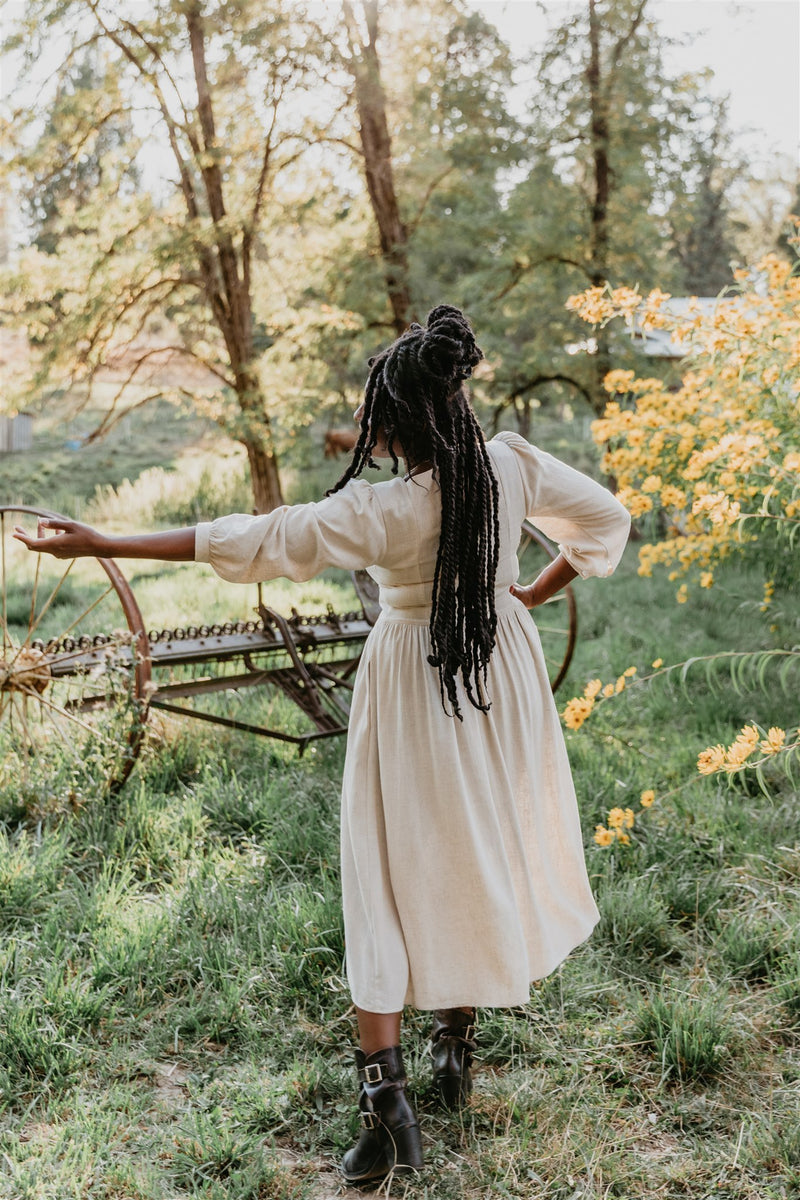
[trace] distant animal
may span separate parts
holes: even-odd
[[[343,428],[344,429],[333,429],[326,432],[324,446],[324,457],[329,458],[337,457],[342,453],[347,453],[353,450],[358,440],[359,430]]]

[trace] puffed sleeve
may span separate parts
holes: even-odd
[[[620,502],[603,486],[549,454],[531,445],[519,435],[507,432],[497,437],[514,452],[521,476],[528,519],[549,538],[558,544],[559,550],[581,577],[610,575],[618,564],[627,543],[630,527],[630,515]]]
[[[267,514],[253,516],[234,514],[196,526],[195,561],[209,562],[217,574],[232,582],[264,581],[281,576],[299,582],[308,580],[327,567],[355,569],[372,565],[380,561],[386,549],[386,533],[380,506],[369,483],[357,479],[337,493],[318,502],[278,508]]]

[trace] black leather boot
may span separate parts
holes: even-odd
[[[469,1012],[458,1009],[434,1010],[431,1037],[431,1051],[434,1080],[443,1104],[449,1108],[458,1108],[464,1103],[472,1088],[471,1065],[475,1046],[475,1009]]]
[[[341,1166],[344,1182],[350,1186],[375,1187],[392,1173],[403,1175],[422,1169],[423,1161],[420,1132],[416,1115],[409,1101],[406,1089],[407,1082],[400,1047],[394,1046],[365,1056],[360,1050],[356,1050],[356,1063],[358,1068],[360,1116],[365,1127],[357,1144],[344,1155]]]

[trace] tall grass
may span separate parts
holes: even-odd
[[[236,733],[161,722],[127,786],[117,797],[88,796],[77,815],[54,803],[51,816],[6,810],[0,852],[0,1192],[8,1200],[159,1200],[190,1196],[253,1200],[332,1197],[339,1188],[331,1165],[357,1132],[351,1052],[355,1031],[344,974],[338,874],[338,795],[343,746],[320,742],[304,756]],[[765,792],[740,780],[696,777],[697,749],[735,733],[746,718],[778,723],[787,700],[780,693],[744,692],[698,670],[623,693],[608,719],[567,735],[602,921],[588,943],[532,991],[529,1006],[479,1013],[480,1060],[474,1095],[461,1116],[438,1110],[425,1053],[428,1014],[408,1013],[404,1036],[410,1073],[424,1128],[427,1168],[409,1194],[447,1200],[696,1197],[786,1200],[800,1189],[800,987],[797,934],[800,905],[800,808],[794,784],[776,774]],[[747,573],[729,568],[713,593],[676,608],[670,583],[638,579],[628,563],[614,579],[579,584],[581,637],[565,695],[624,669],[793,636],[796,619],[789,597],[775,596],[780,633],[756,624]],[[188,621],[198,601],[209,618],[235,599],[197,568],[136,569],[135,590],[154,625]],[[631,846],[603,850],[590,837],[611,806],[634,806],[644,788],[656,790],[656,804],[638,819]],[[340,608],[347,584],[332,578],[295,594],[313,610],[328,595]],[[287,607],[289,594],[276,584],[275,606]]]

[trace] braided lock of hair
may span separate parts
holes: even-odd
[[[439,305],[429,313],[425,328],[414,322],[389,348],[370,360],[359,438],[348,468],[329,494],[336,492],[367,466],[375,466],[371,456],[382,430],[395,474],[398,469],[398,452],[415,464],[430,460],[441,492],[442,514],[429,624],[431,651],[428,660],[438,671],[443,708],[462,720],[455,682],[460,674],[468,701],[477,709],[487,712],[490,705],[485,693],[486,675],[496,633],[495,586],[499,543],[498,488],[484,439],[463,384],[483,355],[462,312],[451,305]]]

